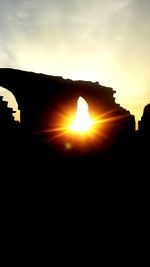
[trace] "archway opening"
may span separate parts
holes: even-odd
[[[12,108],[13,114],[12,112],[12,116],[14,117],[14,120],[19,122],[21,121],[20,116],[21,118],[20,114],[20,110],[18,108],[18,104],[14,95],[8,90],[3,87],[0,87],[0,97],[2,97],[2,99],[0,100],[7,102],[8,104],[7,103],[7,108]]]

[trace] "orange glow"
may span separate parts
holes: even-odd
[[[106,110],[98,108],[95,104],[94,108],[91,104],[89,112],[89,106],[87,102],[80,96],[77,101],[77,105],[76,109],[72,108],[72,103],[68,104],[61,103],[61,108],[56,109],[52,118],[50,126],[46,129],[40,132],[45,135],[45,142],[49,142],[55,140],[57,147],[58,150],[59,146],[65,153],[70,153],[79,151],[85,153],[91,150],[95,151],[103,149],[109,145],[113,139],[115,135],[116,128],[128,114],[125,115],[117,114],[116,109]]]
[[[90,117],[88,109],[88,105],[86,101],[81,97],[79,97],[77,104],[77,110],[76,115],[73,121],[72,122],[70,129],[73,131],[75,131],[83,133],[89,131],[91,127],[93,124],[93,122],[91,118]]]

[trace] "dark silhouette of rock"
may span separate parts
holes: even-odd
[[[108,176],[111,169],[112,173],[109,177],[120,176],[117,166],[123,169],[124,173],[132,166],[133,148],[133,140],[135,132],[135,120],[133,115],[128,111],[116,104],[114,96],[115,91],[111,88],[100,85],[98,82],[94,83],[89,81],[73,81],[69,79],[42,74],[38,74],[30,72],[13,69],[0,69],[0,85],[13,93],[17,101],[21,116],[21,123],[11,132],[6,130],[6,134],[1,139],[3,146],[3,152],[0,160],[5,164],[13,166],[12,171],[16,174],[16,163],[23,171],[27,176],[32,172],[34,177],[40,174],[46,178],[49,171],[51,176],[53,172],[56,176],[63,175],[69,178],[70,174],[69,169],[71,168],[75,177],[85,177],[89,175],[97,177],[98,169],[107,176]],[[64,134],[62,131],[57,129],[64,126],[62,118],[66,119],[71,112],[75,114],[77,105],[78,96],[82,96],[88,103],[89,107],[89,111],[92,115],[97,117],[100,122],[96,126],[96,134],[94,138],[84,138],[84,142],[81,142],[77,135]],[[9,161],[8,157],[9,153],[14,155]]]
[[[84,198],[89,199],[88,192],[93,199],[98,196],[100,188],[104,188],[101,194],[112,195],[119,185],[121,189],[116,194],[122,194],[126,187],[132,188],[133,182],[130,178],[131,173],[135,171],[134,165],[133,140],[135,132],[135,120],[133,115],[128,111],[116,104],[114,96],[115,91],[111,88],[100,85],[98,82],[94,83],[89,81],[74,81],[53,76],[12,69],[0,69],[0,86],[4,87],[12,92],[16,98],[21,115],[21,123],[11,131],[7,129],[0,139],[2,149],[0,160],[3,168],[11,172],[9,183],[13,189],[19,193],[21,199],[26,199],[26,191],[29,195],[29,198],[39,199],[39,194],[44,198],[50,194],[55,198],[56,205],[56,195],[60,202],[60,196],[63,201],[66,195],[65,205],[70,205],[75,201],[79,204]],[[82,96],[88,103],[90,113],[97,116],[101,124],[97,124],[96,139],[86,137],[82,145],[77,135],[63,134],[60,130],[56,131],[50,131],[63,126],[62,118],[67,118],[71,110],[75,115],[77,104],[78,96]],[[76,197],[76,192],[78,192],[78,200]],[[11,177],[16,177],[12,181]]]
[[[149,104],[147,105],[146,105],[143,111],[143,114],[141,120],[139,122],[139,128],[137,132],[138,140],[140,147],[143,151],[144,153],[144,150],[148,152],[148,151],[150,148],[150,104]]]
[[[135,117],[119,105],[115,103],[114,95],[115,91],[111,88],[100,85],[98,82],[94,83],[87,81],[73,81],[69,79],[64,79],[61,77],[57,77],[48,75],[40,74],[13,69],[0,69],[0,85],[9,90],[13,93],[18,103],[18,107],[21,112],[21,124],[24,130],[31,134],[34,134],[34,139],[37,138],[41,140],[44,136],[36,134],[34,133],[41,133],[47,130],[57,128],[64,125],[59,124],[60,117],[68,114],[71,109],[75,114],[78,96],[81,96],[88,102],[90,113],[98,115],[101,121],[102,120],[105,127],[100,126],[101,136],[106,135],[106,142],[100,138],[97,147],[100,151],[100,142],[109,147],[110,145],[123,142],[133,134],[135,130]],[[49,131],[48,135],[50,140],[56,133]],[[105,129],[105,133],[103,133],[104,127]],[[61,146],[59,142],[58,146]]]
[[[98,82],[94,83],[89,81],[74,81],[53,76],[12,69],[0,69],[0,85],[13,93],[18,103],[21,115],[21,122],[15,125],[12,121],[12,110],[6,108],[6,103],[0,102],[0,146],[1,150],[0,157],[1,169],[4,173],[1,177],[5,206],[5,211],[12,210],[11,220],[15,216],[23,221],[27,218],[29,225],[33,219],[34,228],[38,221],[45,230],[46,214],[50,219],[50,224],[53,219],[53,225],[47,226],[56,232],[62,227],[64,234],[69,222],[78,219],[79,223],[83,220],[83,227],[90,221],[90,228],[95,229],[95,222],[100,225],[97,218],[105,219],[106,233],[110,227],[109,223],[115,218],[117,222],[111,223],[112,229],[122,221],[128,218],[130,223],[135,213],[139,213],[141,203],[139,196],[143,199],[145,192],[145,181],[143,177],[145,165],[141,163],[141,159],[145,154],[145,150],[141,144],[141,134],[135,135],[135,117],[115,102],[114,95],[115,91],[111,88],[100,85]],[[61,119],[76,111],[77,100],[80,95],[89,103],[89,110],[92,115],[97,115],[100,122],[97,126],[96,139],[85,138],[84,145],[80,147],[80,141],[77,135],[67,135],[56,129],[63,126]],[[148,120],[149,108],[145,109],[138,133],[149,131]],[[7,127],[3,127],[6,120]],[[121,230],[126,229],[126,224]],[[13,126],[10,131],[10,124]],[[22,231],[26,229],[26,224]],[[71,228],[76,230],[76,226]],[[140,179],[137,178],[140,173]]]
[[[148,171],[149,173],[149,159],[150,143],[150,104],[149,104],[144,107],[142,118],[139,122],[139,128],[136,134],[136,149],[135,147],[136,154],[137,164],[138,162],[141,170],[142,170],[143,176],[145,176],[146,178]]]
[[[149,104],[145,106],[141,120],[140,122],[139,120],[139,133],[145,136],[145,138],[149,137],[150,135],[150,104]]]
[[[2,131],[7,130],[7,131],[15,127],[17,127],[18,123],[18,122],[14,120],[14,116],[13,115],[15,112],[12,108],[8,107],[8,102],[3,100],[3,98],[4,97],[0,96],[0,131]]]

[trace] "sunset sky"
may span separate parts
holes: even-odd
[[[150,0],[47,0],[0,0],[0,68],[8,67],[61,76],[65,78],[78,79],[96,81],[103,85],[112,87],[116,92],[116,102],[128,110],[136,116],[136,120],[139,120],[142,114],[144,106],[150,102]],[[9,104],[16,108],[13,98],[6,91],[5,95],[9,100]],[[5,93],[1,87],[0,92]]]

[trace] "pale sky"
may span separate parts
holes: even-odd
[[[139,120],[142,114],[144,106],[150,102],[150,14],[150,0],[46,0],[0,0],[0,67],[4,68],[10,67],[53,75],[58,75],[66,78],[96,81],[103,85],[112,87],[116,92],[116,102],[131,112]],[[13,97],[9,96],[9,105],[13,105],[16,108]]]

